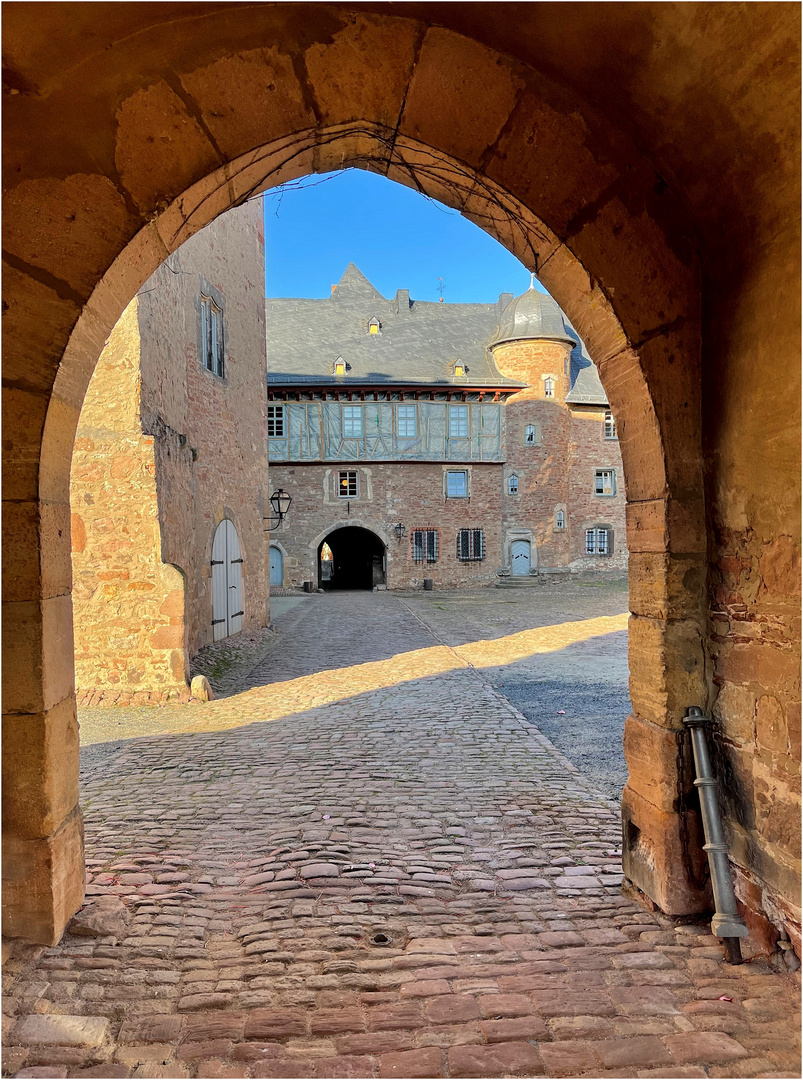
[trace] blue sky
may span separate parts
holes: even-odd
[[[266,193],[264,200],[266,240],[266,295],[273,297],[326,297],[349,263],[353,261],[383,295],[391,298],[398,288],[409,289],[412,300],[439,300],[442,277],[444,302],[495,302],[501,292],[521,293],[529,287],[530,275],[521,263],[496,241],[458,213],[386,178],[353,168],[324,176],[311,176],[298,183]]]

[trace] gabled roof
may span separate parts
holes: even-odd
[[[495,341],[506,310],[515,302],[512,294],[502,294],[496,304],[452,304],[411,300],[407,290],[398,290],[393,299],[384,298],[352,262],[328,298],[318,299],[268,298],[265,303],[269,385],[442,385],[460,387],[519,387],[523,384],[500,375],[489,347]],[[579,341],[552,298],[538,293],[546,321],[561,328],[561,339]],[[572,353],[572,371],[582,372],[590,362],[579,344]],[[347,364],[344,376],[334,375],[334,364],[340,357]],[[374,318],[380,323],[379,333],[371,334],[368,326]],[[454,376],[454,364],[459,361],[465,371],[463,376]]]

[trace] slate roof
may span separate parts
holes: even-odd
[[[383,297],[352,262],[331,295],[323,299],[266,298],[265,306],[269,385],[345,385],[353,384],[466,386],[515,389],[523,384],[500,375],[488,346],[494,341],[505,311],[514,300],[512,294],[502,294],[496,304],[451,304],[411,300],[407,290],[399,290],[391,300]],[[585,363],[590,364],[571,328],[564,324],[560,310],[549,297],[543,296],[545,311],[563,327],[562,340],[576,340],[578,344],[572,354],[572,371],[585,376]],[[346,364],[346,376],[334,376],[334,363],[341,358]],[[369,334],[370,320],[379,320],[380,333]],[[454,364],[459,360],[467,374],[455,377]]]

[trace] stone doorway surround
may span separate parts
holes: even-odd
[[[188,237],[230,207],[284,181],[350,166],[373,169],[460,210],[535,271],[572,321],[597,365],[618,424],[627,490],[631,586],[630,662],[633,711],[626,740],[631,776],[624,795],[626,876],[660,907],[678,915],[707,907],[695,857],[697,818],[686,802],[692,777],[678,787],[677,734],[687,705],[713,705],[706,590],[707,552],[701,411],[701,272],[696,252],[706,247],[678,184],[664,178],[643,152],[637,128],[653,106],[645,89],[623,109],[634,121],[619,127],[609,118],[622,113],[603,95],[593,109],[575,85],[578,58],[557,50],[551,76],[486,44],[466,5],[447,5],[459,30],[422,23],[414,6],[354,12],[344,7],[250,6],[210,4],[136,9],[103,5],[83,14],[71,5],[18,6],[6,29],[14,86],[6,125],[7,150],[14,167],[6,195],[6,482],[5,707],[5,912],[7,933],[54,943],[83,897],[82,830],[77,794],[78,748],[73,680],[69,542],[69,464],[82,398],[105,339],[140,284]],[[722,18],[699,4],[678,14],[662,5],[643,5],[613,19],[658,20],[685,57],[686,30],[709,40],[696,22]],[[741,45],[721,80],[744,87],[744,59],[761,36],[749,12],[739,25]],[[602,28],[585,4],[569,6],[578,41],[598,41]],[[650,150],[693,178],[696,165],[674,152],[671,134]],[[615,48],[595,66],[595,84],[620,85]],[[564,6],[532,34],[567,36]],[[153,134],[171,143],[170,154],[153,155]],[[728,350],[721,326],[707,347]],[[605,13],[606,41],[618,40]],[[527,35],[506,42],[514,53]]]

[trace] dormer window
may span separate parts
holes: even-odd
[[[378,319],[372,318],[368,325],[368,331],[370,335],[377,335],[380,333],[381,325]]]
[[[333,367],[333,374],[336,376],[345,376],[347,368],[346,362],[339,356],[335,361]]]
[[[453,367],[453,376],[457,378],[465,376],[468,370],[464,364],[458,360],[455,363]]]

